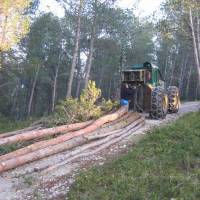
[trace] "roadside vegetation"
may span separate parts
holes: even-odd
[[[88,120],[96,119],[101,116],[105,114],[118,107],[119,103],[116,101],[106,100],[102,97],[102,93],[101,89],[97,88],[95,82],[90,80],[87,85],[86,89],[82,90],[79,100],[78,98],[73,98],[71,97],[61,101],[57,105],[53,114],[46,118],[43,118],[41,121],[44,125],[50,127],[58,125],[74,123],[87,121]]]
[[[0,134],[3,133],[17,130],[22,129],[31,125],[35,119],[31,118],[30,118],[27,120],[14,121],[3,117],[0,117]]]
[[[30,120],[12,122],[5,118],[0,120],[0,134],[6,132],[17,130],[30,126],[34,124],[40,125],[43,127],[52,127],[65,124],[70,124],[80,122],[84,122],[90,120],[94,120],[111,111],[116,109],[119,105],[117,101],[106,100],[101,97],[101,89],[97,88],[94,81],[89,81],[87,88],[83,90],[81,94],[79,99],[70,97],[64,100],[60,101],[56,107],[54,112],[49,116],[38,119],[33,123],[33,118],[28,119]],[[32,144],[33,141],[26,142],[19,142],[15,144],[0,146],[0,155],[8,153],[28,145],[28,144]],[[49,137],[44,138],[46,139],[51,139],[53,136]]]
[[[200,122],[200,113],[192,113],[183,117],[174,123],[165,127],[157,129],[151,132],[126,155],[117,160],[108,163],[100,167],[95,167],[85,172],[83,172],[78,176],[69,193],[69,200],[92,200],[96,199],[101,200],[124,200],[165,199],[188,199],[193,200],[200,199]]]

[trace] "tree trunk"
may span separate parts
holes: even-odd
[[[169,55],[168,54],[168,50],[167,53],[165,61],[164,73],[163,74],[165,82],[166,80],[167,71],[168,65],[168,59]]]
[[[55,73],[53,85],[52,100],[52,106],[51,111],[53,112],[55,108],[56,95],[57,85],[58,72],[59,72],[60,63],[61,51],[59,54],[58,63],[55,70]]]
[[[67,93],[66,97],[68,98],[71,97],[72,90],[72,86],[74,75],[77,59],[79,47],[80,35],[80,31],[81,19],[81,15],[83,3],[83,0],[80,0],[79,3],[78,14],[77,27],[75,40],[75,44],[73,56],[71,68],[70,75],[68,80],[67,89]]]
[[[192,12],[191,6],[189,10],[190,24],[192,32],[193,46],[194,53],[196,66],[197,69],[199,82],[200,82],[200,64],[198,52],[198,47],[196,46],[198,46],[196,41],[197,41],[196,39],[194,26]]]
[[[79,78],[78,77],[77,83],[76,94],[76,98],[79,98],[80,92],[81,83],[81,79]]]
[[[96,14],[97,10],[97,0],[95,0],[94,5],[94,10],[93,23],[91,36],[90,45],[89,53],[86,64],[86,73],[84,83],[84,89],[88,88],[87,87],[90,75],[90,73],[92,65],[93,56],[94,50],[94,45],[96,34],[96,18],[97,12]]]
[[[109,82],[108,92],[108,96],[109,100],[111,96],[111,92],[112,82],[112,80],[113,82],[112,77]]]
[[[181,69],[181,74],[179,83],[179,87],[180,95],[184,94],[183,93],[182,91],[183,89],[183,83],[186,70],[187,66],[188,58],[188,54],[184,60],[183,65]]]
[[[177,58],[180,53],[180,50],[177,51],[179,51],[177,56],[175,52],[174,55],[174,60],[172,55],[172,57],[173,61],[172,59],[172,70],[171,68],[172,72],[171,70],[170,84],[168,85],[172,86],[174,83],[175,74],[174,76],[176,69]]]
[[[78,98],[79,98],[81,84],[82,74],[81,63],[80,54],[80,50],[79,48],[78,61],[78,68],[77,81],[76,92],[75,97]]]
[[[2,172],[22,165],[29,162],[33,161],[52,155],[63,151],[79,145],[83,144],[87,141],[86,137],[84,141],[83,138],[85,137],[78,137],[76,136],[82,136],[87,135],[93,131],[100,127],[104,124],[115,120],[122,116],[123,115],[128,111],[127,107],[123,107],[116,112],[112,114],[104,116],[95,121],[93,124],[85,128],[78,131],[76,131],[70,134],[66,134],[57,138],[48,141],[43,144],[49,144],[44,146],[48,148],[44,148],[37,151],[17,157],[4,161],[0,163],[0,172]],[[77,138],[70,142],[66,142],[75,137]]]
[[[98,78],[98,88],[101,88],[102,86],[103,79],[104,73],[104,66],[101,66],[100,74]]]
[[[192,70],[192,66],[190,66],[188,77],[186,89],[186,99],[189,100],[189,91],[190,85],[190,81]]]
[[[29,117],[31,112],[32,107],[33,97],[34,97],[35,89],[38,79],[38,77],[40,69],[40,65],[38,64],[35,76],[31,91],[31,94],[29,99],[28,108],[28,113],[27,113]]]
[[[200,58],[200,18],[198,14],[197,16],[197,38],[198,46],[198,50],[199,60]]]

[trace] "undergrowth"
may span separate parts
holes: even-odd
[[[16,121],[10,120],[6,118],[2,117],[0,117],[0,134],[3,133],[17,130],[22,129],[29,126],[33,123],[33,122],[35,120],[31,119],[20,121]]]
[[[200,113],[192,113],[183,117],[174,123],[163,128],[159,128],[153,131],[149,134],[131,150],[127,155],[123,156],[119,159],[106,164],[102,167],[96,167],[88,171],[82,173],[78,176],[69,193],[69,199],[72,200],[152,200],[168,200],[172,199],[177,200],[195,200],[200,199],[200,117]]]
[[[77,98],[68,98],[59,102],[59,103],[56,107],[55,112],[49,117],[48,117],[42,121],[47,126],[52,126],[64,124],[74,123],[79,122],[83,122],[88,120],[95,119],[101,116],[110,111],[114,108],[118,106],[118,102],[113,102],[110,100],[106,101],[105,99],[101,99],[101,91],[100,89],[96,87],[96,85],[94,81],[89,81],[87,88],[83,90],[81,94],[79,99]]]

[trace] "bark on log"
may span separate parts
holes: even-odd
[[[100,118],[86,128],[73,132],[70,134],[66,134],[62,136],[50,140],[42,144],[48,148],[41,149],[37,151],[27,154],[8,160],[1,162],[0,163],[0,172],[6,171],[13,168],[17,167],[29,162],[33,161],[52,155],[63,151],[68,149],[85,143],[86,137],[84,140],[81,138],[75,138],[73,137],[75,137],[86,134],[86,135],[90,133],[104,124],[115,120],[120,117],[125,113],[128,111],[128,107],[125,106],[121,108],[116,112],[112,114],[104,116]],[[74,138],[74,139],[74,141],[70,143],[65,142],[69,140],[73,138]]]
[[[117,129],[126,127],[126,126],[129,122],[133,122],[133,121],[137,120],[140,115],[137,113],[129,113],[127,114],[126,114],[121,117],[113,122],[107,123],[107,124],[104,128],[104,126],[98,130],[92,132],[91,135],[103,134],[103,133],[112,131]],[[41,141],[36,143],[35,143],[25,147],[9,153],[4,155],[0,156],[0,161],[8,160],[9,159],[26,154],[44,148],[48,146],[48,141]],[[117,123],[117,124],[115,123],[116,121]],[[69,132],[68,135],[70,134]],[[122,121],[119,121],[120,120]]]
[[[40,125],[37,125],[29,127],[23,129],[10,132],[0,134],[0,138],[10,137],[11,136],[19,134],[30,131],[34,130],[38,130],[42,128]]]
[[[91,155],[105,148],[108,142],[110,144],[106,147],[108,147],[111,145],[116,143],[126,137],[127,137],[132,134],[137,130],[144,125],[145,121],[145,119],[144,118],[140,116],[140,118],[123,129],[107,133],[107,136],[106,134],[102,135],[98,135],[95,137],[89,139],[89,142],[84,136],[80,136],[78,137],[79,139],[75,141],[76,140],[73,139],[65,143],[72,143],[75,145],[66,150],[70,150],[72,148],[78,148],[71,152],[66,154],[61,161],[56,164],[44,166],[37,168],[27,169],[29,170],[14,176],[16,178],[29,174],[33,173],[36,171],[43,171],[43,173],[49,172],[47,171],[49,170],[53,170],[53,169],[68,163],[69,162],[77,158]],[[97,149],[91,150],[88,155],[88,151],[87,153],[79,154],[86,150],[97,147],[97,146],[101,146]],[[82,145],[84,145],[85,146],[78,147],[76,143],[76,141],[79,141],[82,140]],[[116,139],[116,138],[120,138],[121,139],[117,140]],[[104,139],[99,139],[99,138],[103,138]],[[91,143],[87,143],[90,142],[91,140]]]
[[[75,159],[80,158],[87,157],[91,155],[93,155],[98,152],[109,147],[110,146],[120,141],[126,137],[130,135],[135,131],[137,130],[145,124],[145,119],[140,117],[140,119],[139,119],[124,129],[122,129],[112,132],[102,135],[91,137],[90,140],[93,140],[105,137],[104,139],[98,140],[92,143],[90,143],[73,151],[66,156],[64,160],[56,164],[49,167],[43,171],[43,173],[47,173],[64,165]],[[82,153],[84,151],[95,147],[99,147],[95,149],[88,152]]]
[[[49,128],[41,130],[35,130],[27,132],[20,134],[5,138],[0,139],[0,146],[3,145],[14,144],[14,143],[26,141],[37,138],[41,138],[54,135],[65,131],[66,132],[77,130],[85,127],[92,123],[94,121],[89,121],[85,122],[66,125],[59,126],[57,127]]]
[[[140,114],[135,112],[136,113],[130,112],[132,113],[129,113],[116,120],[111,123],[109,123],[105,126],[102,126],[101,128],[94,131],[89,135],[98,135],[110,132],[116,130],[120,129],[125,127],[132,122],[133,122],[139,118],[140,116]]]

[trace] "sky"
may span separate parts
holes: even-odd
[[[136,15],[141,17],[145,17],[152,14],[154,12],[158,10],[159,8],[159,7],[164,0],[138,0],[139,2],[139,3],[137,7],[137,9],[135,13]],[[125,9],[128,8],[133,8],[134,4],[135,4],[136,0],[135,1],[133,0],[118,0],[118,2],[117,2],[120,7]]]
[[[135,12],[136,15],[141,17],[145,17],[149,15],[158,10],[160,5],[163,1],[164,0],[140,0],[137,9]],[[58,3],[54,0],[41,0],[40,11],[44,11],[46,12],[50,11],[54,13],[56,15],[60,17],[63,17],[64,15],[64,11],[62,7],[58,5]],[[118,6],[124,9],[131,8],[133,8],[135,0],[118,0],[117,3]]]

